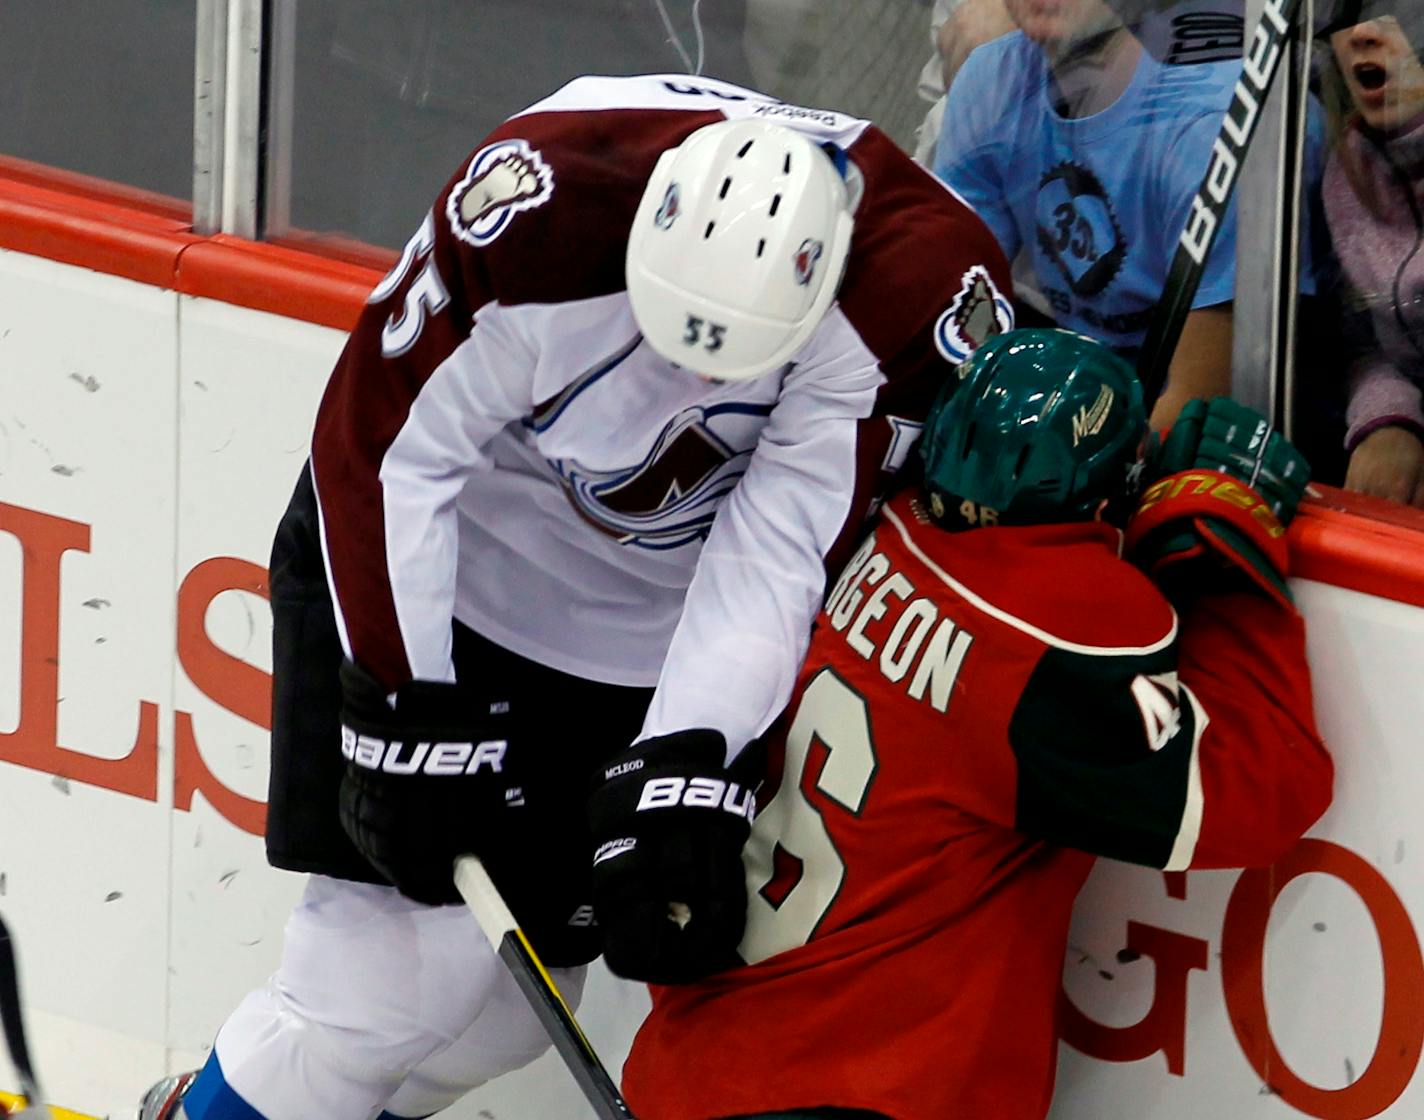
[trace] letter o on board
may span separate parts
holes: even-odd
[[[1241,1048],[1258,1076],[1289,1105],[1318,1120],[1365,1120],[1384,1111],[1406,1090],[1417,1068],[1424,1043],[1424,966],[1418,938],[1404,906],[1383,876],[1360,856],[1336,844],[1307,837],[1271,868],[1247,870],[1238,880],[1227,906],[1222,933],[1222,975],[1228,1013]],[[1332,875],[1354,890],[1369,912],[1379,938],[1384,974],[1384,994],[1379,1039],[1370,1063],[1357,1080],[1343,1089],[1323,1089],[1307,1083],[1289,1069],[1270,1035],[1264,989],[1263,960],[1266,928],[1274,903],[1286,885],[1299,876],[1314,873]],[[1321,1008],[1322,1021],[1329,1012]]]

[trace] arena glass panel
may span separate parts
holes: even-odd
[[[358,6],[331,0],[276,0],[271,11],[265,230],[269,239],[320,245],[330,252],[354,242],[390,249],[402,245],[462,157],[502,120],[580,74],[697,73],[751,87],[796,104],[837,109],[873,119],[908,149],[929,106],[915,87],[930,50],[931,8],[928,0],[585,0],[373,0]]]
[[[1183,342],[1156,349],[1150,341],[1164,319],[1164,299],[1187,285],[1168,285],[1169,270],[1202,183],[1241,69],[1246,22],[1241,1],[1067,0],[1052,5],[1029,0],[944,0],[935,7],[935,57],[922,75],[922,88],[947,90],[921,140],[924,162],[980,212],[1014,262],[1020,324],[1053,323],[1094,337],[1139,366],[1156,427],[1167,426],[1186,398],[1230,392],[1238,222],[1234,202],[1215,220],[1216,238],[1198,271],[1196,292],[1182,303]]]
[[[0,154],[95,177],[167,196],[188,206],[192,190],[195,6],[190,0],[108,0],[100,5],[82,0],[10,0],[0,10]]]

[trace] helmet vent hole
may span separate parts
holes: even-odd
[[[1022,447],[1017,457],[1012,474],[1012,478],[1016,480],[1021,476],[1026,465],[1032,449],[1029,445]]]
[[[782,196],[779,194],[773,195],[768,214],[769,217],[774,217],[778,211]]]
[[[714,231],[715,225],[715,220],[713,221],[709,221],[704,232],[704,239],[709,239]]]
[[[720,199],[725,199],[732,181],[730,177],[725,177],[721,186],[718,197]]]
[[[783,174],[789,175],[791,170],[791,153],[787,152],[784,157]]]
[[[764,238],[759,240],[756,255],[757,258],[762,257],[765,249],[766,241]]]
[[[962,458],[967,460],[974,446],[977,423],[971,420],[967,428],[965,438],[962,449]]]
[[[752,140],[748,140],[737,153],[737,158],[744,158],[746,155],[753,145],[754,141]]]

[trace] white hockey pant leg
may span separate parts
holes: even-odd
[[[499,978],[485,1006],[471,1027],[456,1041],[433,1054],[411,1071],[385,1106],[389,1115],[399,1118],[427,1117],[449,1107],[471,1090],[499,1076],[527,1065],[552,1046],[546,1032],[530,1011],[509,970],[499,961]],[[587,969],[582,966],[568,969],[550,969],[550,976],[572,1010],[576,1009],[582,995]]]
[[[428,907],[406,900],[392,888],[313,876],[286,927],[281,963],[271,980],[244,1000],[220,1030],[214,1047],[228,1085],[267,1120],[368,1120],[378,1115],[409,1073],[468,1034],[499,1042],[458,1091],[531,1061],[548,1046],[548,1040],[468,911],[462,906]],[[424,1115],[424,1105],[404,1115]]]

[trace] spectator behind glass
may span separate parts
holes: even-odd
[[[1330,38],[1336,67],[1332,78],[1343,85],[1349,111],[1341,137],[1327,164],[1323,189],[1327,224],[1349,287],[1347,330],[1355,356],[1350,372],[1347,414],[1348,488],[1424,507],[1424,411],[1421,407],[1421,385],[1424,381],[1424,192],[1424,66],[1396,20],[1386,16],[1339,31]]]
[[[978,47],[1015,29],[1002,0],[935,0],[931,14],[930,37],[934,50],[920,74],[917,90],[922,99],[933,103],[918,131],[914,159],[926,166],[932,166],[937,142],[941,132],[947,90],[970,53]]]
[[[977,209],[1012,259],[1022,248],[1032,254],[1033,271],[1059,325],[1096,337],[1134,361],[1143,341],[1172,256],[1240,69],[1239,43],[1194,64],[1168,64],[1146,50],[1103,0],[1007,0],[1007,10],[1019,29],[972,52],[951,87],[933,170]],[[1229,393],[1236,217],[1232,205],[1211,254],[1165,385],[1145,385],[1155,428],[1167,427],[1187,398]]]

